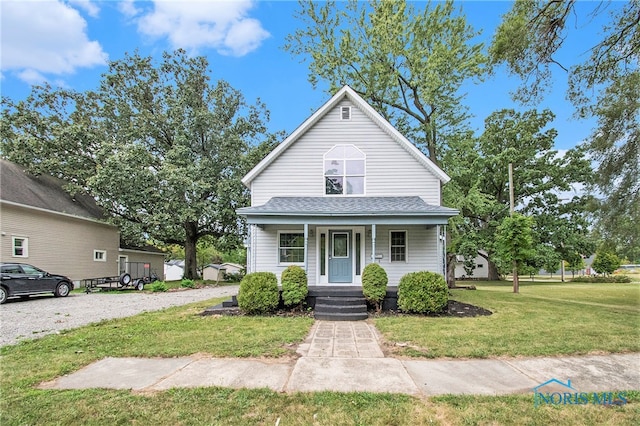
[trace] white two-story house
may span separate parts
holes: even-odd
[[[390,286],[396,286],[403,275],[409,272],[427,270],[443,274],[445,270],[445,229],[448,219],[457,214],[456,210],[440,206],[441,186],[450,178],[349,87],[345,86],[279,145],[242,179],[251,192],[251,206],[239,209],[238,213],[246,218],[249,225],[247,272],[273,271],[277,276],[289,265],[299,265],[306,269],[310,291],[315,286],[329,287],[360,286],[363,269],[368,263],[377,262],[387,271]]]

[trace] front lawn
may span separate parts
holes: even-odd
[[[511,283],[474,282],[478,290],[453,290],[451,299],[483,307],[494,312],[491,316],[468,318],[446,318],[411,316],[383,316],[375,320],[376,327],[381,331],[391,352],[402,355],[425,357],[485,358],[495,356],[545,356],[640,351],[640,285],[633,284],[521,283],[519,295],[512,293]]]
[[[0,425],[84,424],[89,425],[120,424],[186,425],[405,425],[428,424],[456,425],[475,424],[560,424],[573,425],[596,424],[639,424],[640,391],[627,393],[629,404],[620,407],[586,406],[550,406],[534,407],[532,395],[490,396],[448,396],[425,398],[388,394],[326,392],[283,394],[264,389],[236,389],[216,388],[175,389],[149,394],[107,389],[72,390],[45,390],[35,388],[38,384],[75,371],[106,356],[175,357],[204,352],[219,357],[271,357],[288,356],[307,335],[314,320],[306,317],[203,317],[198,314],[222,298],[140,315],[131,318],[111,320],[0,349]],[[526,320],[519,312],[530,310],[532,321],[540,320],[538,312],[549,307],[550,301],[527,296],[525,288],[514,306],[507,289],[496,288],[489,290],[459,292],[466,303],[478,303],[497,312],[489,317],[469,319],[497,322],[485,328],[486,339],[503,342],[500,326],[506,324],[522,330],[518,322]],[[423,327],[432,321],[451,322],[449,318],[425,318],[397,317],[408,327]],[[467,335],[468,319],[459,318],[450,323],[449,332],[455,335]],[[637,320],[637,312],[622,309],[619,313]],[[509,347],[521,350],[529,343],[525,341],[519,344],[512,343]],[[576,341],[589,339],[580,332],[578,336],[568,336]],[[575,322],[576,318],[566,316],[564,322]],[[388,325],[390,318],[377,320]],[[637,340],[637,332],[627,340]]]

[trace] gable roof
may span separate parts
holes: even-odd
[[[11,204],[25,206],[56,213],[64,214],[99,221],[106,219],[103,210],[98,206],[93,198],[87,195],[79,194],[72,196],[63,189],[64,181],[49,175],[34,176],[26,172],[22,166],[0,158],[0,200]]]
[[[345,86],[328,101],[292,133],[259,163],[248,173],[243,177],[242,182],[247,186],[283,152],[296,141],[341,101],[345,98],[351,101],[360,109],[375,123],[384,131],[388,134],[426,168],[430,171],[443,183],[447,183],[450,179],[448,175],[428,158],[363,99],[352,89],[348,86]]]

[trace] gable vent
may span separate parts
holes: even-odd
[[[346,106],[342,106],[344,107],[341,107],[341,120],[350,120],[351,116],[351,107]]]

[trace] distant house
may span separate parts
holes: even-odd
[[[225,281],[225,275],[233,275],[238,274],[244,271],[244,266],[232,263],[224,263],[222,264],[210,264],[203,268],[203,274],[202,276],[204,280],[219,281]]]
[[[135,261],[151,262],[154,268],[161,268],[163,255],[146,249],[120,248],[120,233],[117,227],[107,223],[103,212],[91,197],[80,194],[72,196],[62,188],[66,182],[48,175],[34,176],[28,173],[19,165],[0,159],[0,257],[3,262],[15,262],[28,263],[50,272],[65,275],[77,282],[86,278],[118,275],[121,268],[126,268],[125,263]]]
[[[164,281],[175,281],[182,280],[184,273],[184,260],[171,260],[164,263]]]
[[[288,265],[299,265],[307,271],[310,289],[315,286],[334,288],[342,286],[361,287],[361,275],[366,264],[376,262],[383,266],[389,276],[389,285],[397,285],[401,277],[409,272],[425,270],[445,274],[445,228],[449,218],[456,215],[457,211],[440,205],[442,187],[450,178],[349,87],[345,86],[280,144],[243,178],[243,182],[251,191],[251,206],[238,209],[238,214],[245,217],[250,227],[247,272],[264,271],[274,272],[278,277]]]
[[[466,279],[488,279],[488,262],[486,258],[478,254],[474,260],[474,268],[470,275],[464,268],[465,258],[461,255],[457,255],[455,259],[455,277],[457,280]]]

